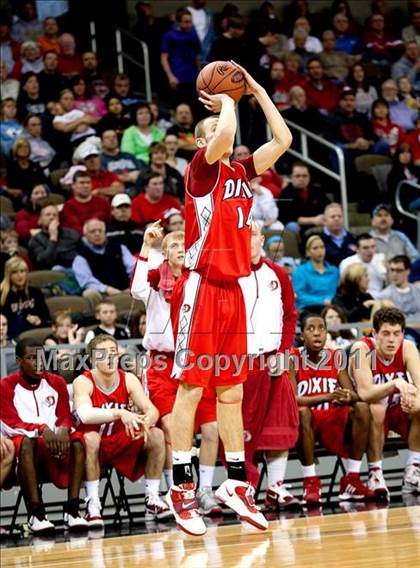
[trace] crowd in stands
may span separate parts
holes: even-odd
[[[197,73],[208,61],[233,59],[244,66],[263,84],[284,117],[344,149],[350,202],[360,200],[361,211],[372,213],[370,231],[355,235],[344,226],[343,212],[332,189],[305,162],[286,160],[250,182],[254,191],[254,216],[266,230],[265,255],[286,269],[293,282],[299,312],[333,310],[342,321],[358,322],[368,320],[375,302],[385,299],[406,310],[409,321],[417,321],[420,310],[418,293],[419,253],[412,241],[416,234],[395,209],[395,190],[401,180],[419,181],[420,4],[412,0],[393,10],[383,1],[371,1],[369,16],[363,22],[348,1],[332,1],[330,8],[317,13],[308,2],[292,0],[280,14],[273,3],[265,2],[250,13],[242,13],[241,5],[228,4],[217,14],[205,1],[195,0],[164,16],[155,16],[152,3],[136,2],[137,21],[130,31],[149,46],[154,101],[148,103],[133,85],[133,77],[119,73],[92,51],[79,51],[74,31],[61,18],[48,17],[39,22],[34,1],[20,2],[17,14],[0,14],[1,70],[1,171],[0,266],[2,319],[7,318],[5,342],[28,330],[58,325],[44,302],[44,295],[80,295],[90,300],[90,317],[82,324],[93,325],[97,307],[114,295],[128,294],[130,275],[148,223],[161,219],[166,233],[183,228],[184,172],[195,152],[194,125],[203,115],[194,90]],[[246,158],[260,142],[262,118],[251,96],[238,103],[243,142],[234,149],[234,159]],[[388,157],[389,166],[382,184],[374,177],[358,177],[357,158],[374,154]],[[63,282],[41,289],[30,285],[30,271],[53,270],[64,274]],[[413,212],[419,211],[420,195],[413,188],[405,204]],[[336,168],[335,158],[327,153],[319,156],[332,168]],[[157,264],[162,257],[158,246],[151,256]],[[298,251],[290,249],[290,233]]]

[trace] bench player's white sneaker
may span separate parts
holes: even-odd
[[[405,469],[403,481],[402,492],[405,494],[420,494],[420,464],[408,464]]]
[[[173,485],[166,496],[166,501],[172,513],[179,528],[188,534],[195,536],[200,536],[205,534],[207,529],[199,510],[195,494],[195,483],[185,483],[178,486]]]
[[[384,478],[382,469],[378,468],[373,468],[369,470],[369,473],[367,485],[369,489],[373,491],[376,498],[383,499],[389,499],[389,492]]]
[[[166,502],[163,501],[158,494],[150,493],[145,498],[145,520],[148,521],[157,519],[158,520],[162,520],[167,519],[172,517],[172,514]]]
[[[255,503],[254,496],[255,490],[249,483],[231,479],[226,479],[215,493],[218,500],[230,508],[238,514],[241,520],[246,521],[260,530],[266,530],[268,527],[268,522]]]

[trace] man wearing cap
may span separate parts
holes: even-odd
[[[391,209],[389,205],[382,203],[376,206],[372,211],[372,215],[370,235],[375,239],[377,252],[383,253],[388,260],[398,255],[405,255],[413,262],[420,257],[419,252],[407,236],[403,233],[392,229],[394,221],[391,213]]]
[[[356,101],[355,92],[351,89],[346,87],[340,95],[339,103],[339,107],[334,114],[329,119],[325,133],[326,138],[343,149],[347,160],[352,160],[359,155],[368,151],[373,145],[374,134],[370,122],[366,116],[356,111]]]
[[[279,235],[273,235],[266,240],[266,244],[267,258],[277,265],[282,267],[290,275],[296,267],[296,260],[292,257],[284,256],[285,250],[285,245],[283,237]]]
[[[121,151],[119,145],[117,133],[115,130],[107,129],[101,133],[102,147],[101,163],[103,170],[116,174],[121,182],[123,182],[126,190],[133,189],[140,173],[145,171],[146,165],[143,161],[138,159],[130,153]]]
[[[96,146],[92,145],[88,145],[80,152],[80,156],[85,166],[92,183],[92,193],[95,195],[101,195],[105,197],[111,197],[124,191],[124,186],[123,184],[115,173],[105,170],[101,170],[101,162],[100,153]]]
[[[107,227],[107,231],[106,235],[109,240],[126,246],[132,254],[137,254],[141,247],[143,239],[143,230],[131,218],[131,199],[127,194],[123,193],[114,196],[111,203],[111,220]]]

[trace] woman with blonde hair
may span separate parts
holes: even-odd
[[[47,326],[49,319],[49,312],[42,293],[39,289],[32,287],[28,285],[28,266],[21,257],[15,256],[5,263],[5,273],[4,278],[0,285],[0,303],[3,313],[6,317],[9,324],[9,338],[13,339],[23,332],[29,330]]]
[[[369,321],[371,309],[375,302],[372,296],[367,292],[369,282],[367,268],[361,263],[354,263],[346,268],[341,278],[339,287],[333,303],[337,305],[343,309],[349,322]]]
[[[21,137],[16,139],[13,146],[12,155],[13,159],[7,164],[7,183],[8,191],[16,198],[21,198],[28,195],[35,185],[47,183],[47,179],[40,167],[30,159],[31,151],[31,147],[29,141],[25,138]]]
[[[331,304],[332,299],[335,295],[339,279],[339,273],[337,267],[332,265],[325,261],[325,256],[326,252],[324,243],[319,235],[313,235],[306,241],[305,253],[308,260],[296,268],[292,276],[292,279],[296,295],[296,306],[301,311],[320,313],[324,307]]]

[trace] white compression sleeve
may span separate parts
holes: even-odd
[[[88,404],[84,404],[77,408],[76,412],[80,420],[84,424],[99,424],[113,422],[115,419],[112,409],[105,409],[89,406]]]

